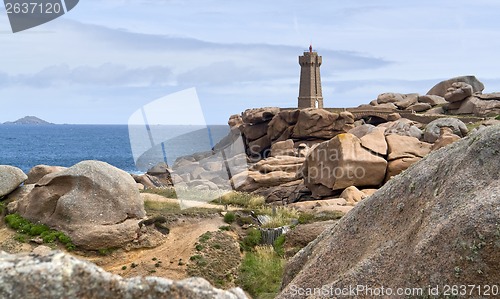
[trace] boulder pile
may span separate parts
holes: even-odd
[[[311,291],[349,288],[349,286],[364,285],[372,289],[389,288],[393,290],[407,287],[422,288],[423,294],[412,294],[417,297],[428,295],[430,286],[439,288],[442,292],[445,285],[459,285],[465,283],[473,285],[497,285],[500,280],[500,256],[498,252],[500,241],[500,211],[498,207],[500,200],[500,184],[497,166],[500,162],[500,125],[485,129],[428,155],[404,173],[391,180],[374,194],[362,201],[335,225],[328,229],[291,259],[286,267],[281,294],[276,298],[319,298]],[[362,291],[353,295],[357,298],[373,298],[373,294]],[[482,298],[484,293],[473,293],[470,298]],[[321,293],[325,299],[336,295]],[[297,292],[298,288],[312,292]]]

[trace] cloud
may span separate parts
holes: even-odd
[[[27,85],[40,88],[49,88],[60,85],[86,85],[115,87],[118,86],[126,87],[135,86],[159,86],[172,84],[172,73],[170,69],[161,66],[138,68],[129,68],[123,65],[119,65],[110,63],[106,63],[96,67],[86,66],[80,66],[75,68],[71,68],[66,64],[50,66],[34,74],[26,74],[11,76],[9,81],[17,85]]]

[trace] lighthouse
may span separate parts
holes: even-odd
[[[303,56],[299,56],[299,63],[301,67],[299,91],[298,104],[298,109],[309,108],[323,108],[323,102],[320,73],[320,67],[322,63],[322,57],[318,55],[316,51],[313,51],[312,45],[310,45],[309,50],[303,53]]]

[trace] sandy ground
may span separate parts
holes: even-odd
[[[157,276],[172,279],[180,279],[187,278],[187,264],[191,256],[195,254],[195,245],[198,240],[199,236],[208,231],[217,231],[219,227],[225,225],[221,217],[217,218],[187,218],[180,220],[176,223],[171,225],[170,232],[163,244],[155,248],[149,249],[137,249],[129,251],[119,250],[105,256],[97,256],[91,257],[79,256],[94,263],[108,271],[125,277],[144,276]],[[134,269],[132,263],[137,265]],[[125,271],[121,268],[126,266]]]
[[[157,276],[172,279],[180,279],[187,278],[187,265],[191,256],[195,254],[195,245],[201,235],[208,231],[218,231],[220,226],[228,225],[223,222],[223,216],[207,217],[185,216],[181,216],[175,222],[169,223],[170,233],[166,235],[163,243],[157,247],[153,248],[134,249],[130,250],[120,249],[101,254],[76,251],[69,253],[77,257],[90,261],[110,272],[116,274],[126,277],[143,276]],[[29,252],[39,244],[32,243],[20,243],[14,239],[16,232],[6,227],[2,219],[0,220],[0,249],[12,253],[25,252]],[[143,194],[144,201],[177,202],[176,200],[153,194]],[[220,210],[221,206],[205,203],[200,207],[207,208],[216,208]]]

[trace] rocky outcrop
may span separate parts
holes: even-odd
[[[431,151],[432,144],[419,141],[418,139],[413,137],[394,134],[388,134],[386,138],[388,146],[388,164],[386,178],[387,181],[392,177],[400,173],[404,170],[408,168],[413,164],[419,161]]]
[[[300,174],[304,179],[305,184],[315,198],[319,198],[332,195],[335,190],[341,190],[351,186],[377,186],[382,183],[385,176],[385,170],[387,166],[387,161],[383,158],[376,155],[363,147],[360,138],[348,133],[338,135],[330,140],[324,142],[313,148],[307,157],[301,170]]]
[[[440,135],[439,137],[433,145],[431,150],[436,150],[446,146],[452,143],[461,139],[461,137],[453,133],[452,129],[448,127],[441,127],[440,130]]]
[[[266,154],[263,153],[271,147],[271,140],[267,134],[267,130],[270,122],[280,109],[276,107],[264,107],[266,108],[247,109],[242,114],[242,124],[240,129],[246,141],[247,147],[247,155],[259,157]]]
[[[385,133],[386,135],[391,134],[397,134],[403,136],[407,136],[414,137],[420,139],[423,134],[422,130],[418,127],[416,123],[410,120],[406,119],[402,119],[392,122],[388,122],[380,125],[379,127],[383,127],[386,128]]]
[[[95,249],[120,247],[136,238],[137,223],[145,216],[144,205],[133,179],[129,174],[104,162],[96,161],[83,161],[65,170],[46,175],[36,183],[29,194],[8,205],[9,211],[16,212],[33,222],[46,224],[52,228],[65,232],[72,240],[74,244],[86,249]]]
[[[333,113],[323,109],[308,108],[310,109],[284,110],[279,112],[269,124],[267,135],[272,143],[289,139],[292,139],[295,143],[306,140],[318,140],[319,142],[330,139],[338,134],[346,132],[354,127],[354,117],[350,112]]]
[[[0,165],[0,197],[7,195],[16,189],[19,185],[23,183],[27,178],[26,174],[20,169],[12,166],[4,165]]]
[[[41,165],[37,165],[30,169],[28,173],[28,177],[25,183],[28,184],[34,184],[40,180],[43,177],[48,174],[58,172],[66,169],[66,167],[55,166]]]
[[[449,88],[451,88],[454,83],[464,83],[472,87],[472,93],[481,93],[484,89],[484,85],[474,76],[460,76],[458,77],[452,78],[441,82],[437,84],[428,91],[426,95],[435,95],[443,97],[448,93]]]
[[[291,259],[284,272],[283,289],[277,299],[318,298],[310,295],[293,291],[299,288],[346,288],[360,284],[375,288],[419,287],[438,286],[443,290],[443,285],[461,285],[464,281],[472,285],[496,285],[500,279],[500,256],[498,252],[500,211],[497,206],[500,199],[500,187],[498,173],[500,138],[500,126],[487,128],[429,155],[423,160],[389,182],[373,195],[359,203],[334,226],[328,229]],[[355,298],[373,298],[363,292],[356,294]],[[474,293],[473,298],[483,297]]]
[[[456,82],[452,84],[450,88],[448,88],[447,92],[444,97],[447,102],[453,103],[462,101],[467,98],[471,96],[473,94],[473,90],[472,86],[466,83],[462,82]]]
[[[40,253],[17,255],[8,254],[0,251],[0,298],[35,298],[39,299],[64,298],[163,298],[224,299],[246,299],[247,297],[241,289],[237,288],[226,291],[214,288],[205,280],[201,278],[191,278],[179,281],[173,281],[168,279],[156,277],[137,277],[126,279],[109,273],[89,262],[79,260],[71,256],[58,251],[48,252],[39,251]]]
[[[483,97],[479,96],[472,96],[467,98],[461,102],[459,107],[455,109],[451,110],[448,105],[448,111],[453,114],[472,114],[476,116],[486,117],[490,116],[495,116],[500,114],[500,97]],[[486,94],[482,96],[487,96]]]
[[[424,136],[424,141],[426,142],[433,143],[439,138],[440,134],[440,127],[448,127],[452,129],[453,133],[461,137],[465,137],[468,133],[467,126],[463,122],[458,119],[454,118],[441,118],[433,121],[428,124],[425,129]]]

